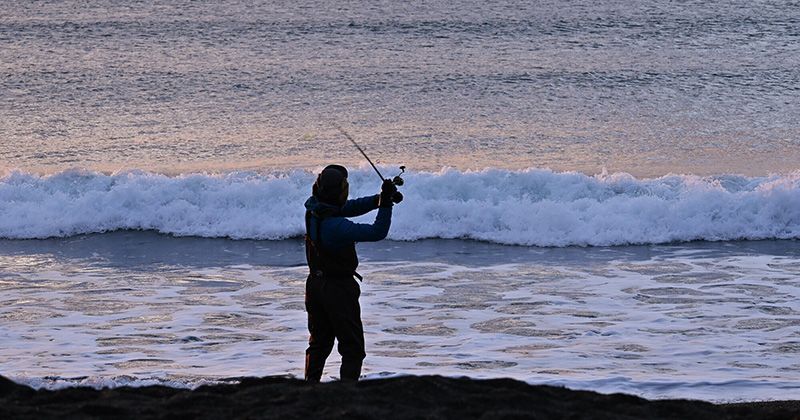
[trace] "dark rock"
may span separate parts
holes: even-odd
[[[447,419],[451,418],[482,419],[690,419],[713,420],[740,419],[800,419],[800,401],[790,401],[717,405],[701,401],[681,400],[650,401],[633,396],[621,394],[605,395],[587,391],[574,391],[559,387],[535,386],[511,379],[474,380],[467,378],[447,378],[435,376],[409,376],[352,383],[327,383],[310,385],[299,380],[285,377],[241,378],[240,384],[203,386],[192,391],[158,386],[96,390],[87,388],[73,388],[55,391],[36,391],[0,377],[0,419],[68,418],[73,419],[209,419],[226,418],[336,419]]]

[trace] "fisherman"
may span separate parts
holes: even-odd
[[[305,372],[306,381],[315,383],[320,381],[326,360],[331,352],[336,338],[341,359],[340,376],[342,381],[355,381],[359,379],[363,360],[366,355],[363,329],[359,306],[360,287],[354,278],[362,279],[356,271],[358,264],[355,242],[378,241],[386,237],[390,227],[393,204],[403,200],[393,181],[384,180],[380,194],[349,200],[348,171],[341,165],[329,165],[322,170],[312,188],[312,196],[305,202],[306,212],[305,218],[306,230],[305,242],[307,260],[310,271],[306,284],[305,304],[308,315],[309,345],[306,351]],[[377,215],[373,224],[358,224],[347,219],[365,214],[378,208]]]

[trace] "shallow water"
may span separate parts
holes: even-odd
[[[800,386],[797,353],[800,349],[800,256],[796,241],[713,243],[632,247],[544,249],[459,241],[434,240],[411,243],[391,242],[362,246],[362,307],[368,351],[364,374],[371,377],[395,374],[432,374],[517,378],[533,383],[548,383],[607,392],[623,391],[651,398],[687,397],[718,401],[796,398]],[[307,335],[303,307],[304,266],[301,242],[295,240],[274,242],[176,238],[141,232],[117,233],[40,241],[0,241],[0,304],[3,374],[32,385],[54,387],[79,383],[101,386],[154,383],[189,386],[228,377],[282,374],[301,376]],[[338,358],[333,355],[324,377],[337,376]]]

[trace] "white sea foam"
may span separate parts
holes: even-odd
[[[550,246],[643,244],[698,240],[775,239],[800,238],[800,171],[767,177],[671,175],[653,179],[638,179],[624,173],[589,176],[579,173],[557,173],[547,170],[491,170],[472,172],[450,171],[408,173],[402,190],[407,200],[396,208],[390,239],[407,240],[430,238],[466,238],[506,244]],[[12,171],[0,178],[0,237],[14,239],[56,237],[127,229],[150,230],[181,236],[224,237],[239,239],[282,239],[303,234],[303,203],[309,194],[314,175],[301,170],[270,174],[239,172],[220,175],[194,174],[172,177],[140,171],[105,174],[73,170],[47,176]],[[355,169],[351,176],[351,194],[357,196],[377,193],[376,176],[367,168]],[[372,216],[367,215],[358,220],[369,223]]]
[[[532,383],[608,392],[623,392],[651,398],[693,398],[714,401],[793,399],[799,391],[797,353],[800,348],[800,310],[798,306],[800,262],[789,245],[787,255],[751,255],[751,251],[683,258],[669,247],[652,247],[644,260],[641,255],[620,253],[621,259],[598,259],[591,249],[582,258],[556,258],[573,250],[555,250],[546,262],[473,266],[427,261],[366,262],[359,268],[366,280],[360,285],[367,354],[363,373],[368,379],[402,374],[460,376],[479,378],[509,377]],[[2,259],[0,330],[3,375],[37,388],[145,386],[154,384],[190,388],[246,376],[289,375],[301,378],[308,337],[303,301],[305,267],[154,265],[126,265],[95,258],[55,258],[47,252]],[[119,243],[133,255],[154,244],[139,236]],[[338,375],[340,357],[334,352],[326,365],[325,380]]]
[[[55,376],[43,377],[12,376],[10,379],[17,383],[36,389],[56,390],[74,387],[85,387],[97,389],[109,389],[125,387],[167,386],[172,388],[195,389],[201,386],[208,385],[229,384],[239,382],[235,380],[221,380],[206,378],[179,377],[175,378],[156,377],[140,378],[129,376],[120,376],[112,377],[92,376],[72,378],[67,378]]]

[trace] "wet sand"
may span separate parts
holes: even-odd
[[[165,418],[280,418],[285,419],[334,418],[433,418],[640,419],[800,419],[800,401],[791,401],[716,405],[707,402],[686,400],[665,400],[651,401],[624,394],[606,395],[588,391],[574,391],[558,387],[529,385],[512,379],[475,380],[467,378],[447,378],[439,376],[407,376],[363,381],[356,384],[334,382],[310,385],[296,379],[281,377],[243,378],[239,384],[206,386],[191,390],[154,386],[135,388],[123,387],[111,389],[69,388],[55,391],[35,390],[0,377],[0,418],[9,419],[72,418],[156,419]]]

